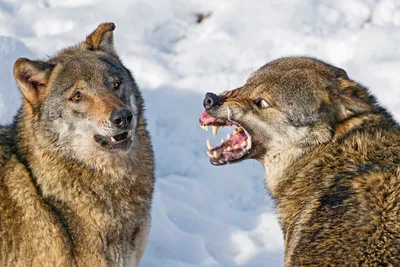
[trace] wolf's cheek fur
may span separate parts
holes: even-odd
[[[117,157],[130,152],[133,148],[121,151],[117,153],[103,150],[95,141],[93,137],[97,134],[104,136],[111,136],[115,133],[111,128],[104,124],[100,126],[93,120],[78,118],[73,118],[73,123],[69,123],[64,119],[58,119],[52,122],[53,133],[58,136],[56,143],[54,144],[56,150],[63,149],[61,152],[64,156],[73,158],[87,162],[94,166],[103,166],[105,162],[109,161]],[[134,143],[138,140],[134,131],[131,137]]]

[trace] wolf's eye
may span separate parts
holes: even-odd
[[[82,93],[78,91],[78,92],[75,93],[70,99],[71,101],[77,103],[81,101],[83,96],[82,97]]]
[[[258,98],[253,102],[260,108],[266,108],[270,107],[270,106],[266,100],[262,98]]]
[[[121,82],[117,81],[113,83],[113,86],[114,90],[118,90],[120,88]]]

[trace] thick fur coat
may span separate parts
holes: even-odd
[[[150,212],[154,180],[153,153],[143,114],[144,107],[142,97],[130,72],[122,64],[114,49],[113,42],[114,23],[103,23],[85,41],[73,47],[65,49],[44,61],[35,61],[20,59],[15,63],[14,74],[23,96],[23,104],[12,125],[0,127],[0,267],[106,266],[136,266],[145,248],[150,225]]]
[[[270,62],[254,73],[243,87],[217,95],[208,92],[204,102],[205,110],[200,119],[201,127],[234,125],[238,127],[229,140],[217,147],[208,147],[211,163],[218,165],[249,159],[256,159],[264,166],[266,174],[266,185],[275,203],[285,240],[285,266],[400,266],[400,126],[385,109],[381,107],[365,87],[350,79],[345,71],[315,59],[298,57],[300,58],[284,58]]]

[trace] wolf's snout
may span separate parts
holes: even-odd
[[[110,119],[111,123],[119,128],[124,129],[128,127],[132,121],[133,117],[133,115],[131,111],[127,109],[119,109],[117,110],[113,110],[111,114]]]
[[[212,107],[219,106],[221,104],[221,100],[220,99],[216,94],[209,92],[207,94],[206,92],[205,98],[203,102],[203,105],[206,110],[208,110],[212,108]]]

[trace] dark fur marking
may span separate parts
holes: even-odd
[[[348,186],[338,186],[336,187],[335,187],[334,191],[326,193],[320,200],[321,205],[331,209],[335,208],[343,204],[344,201],[350,197],[350,187]]]
[[[321,197],[320,202],[320,203],[322,207],[326,207],[329,209],[333,209],[343,205],[343,202],[347,199],[352,195],[351,191],[351,187],[346,185],[343,185],[342,180],[345,176],[343,173],[342,175],[338,175],[334,177],[333,182],[333,184],[328,188],[326,193]],[[344,211],[347,210],[346,208]]]
[[[364,165],[360,165],[359,168],[360,171],[363,172],[376,171],[377,167],[375,164],[362,164]]]
[[[136,248],[136,243],[133,241],[137,240],[137,236],[140,230],[140,227],[136,227],[133,232],[132,236],[132,240],[131,245],[132,243],[133,248]]]

